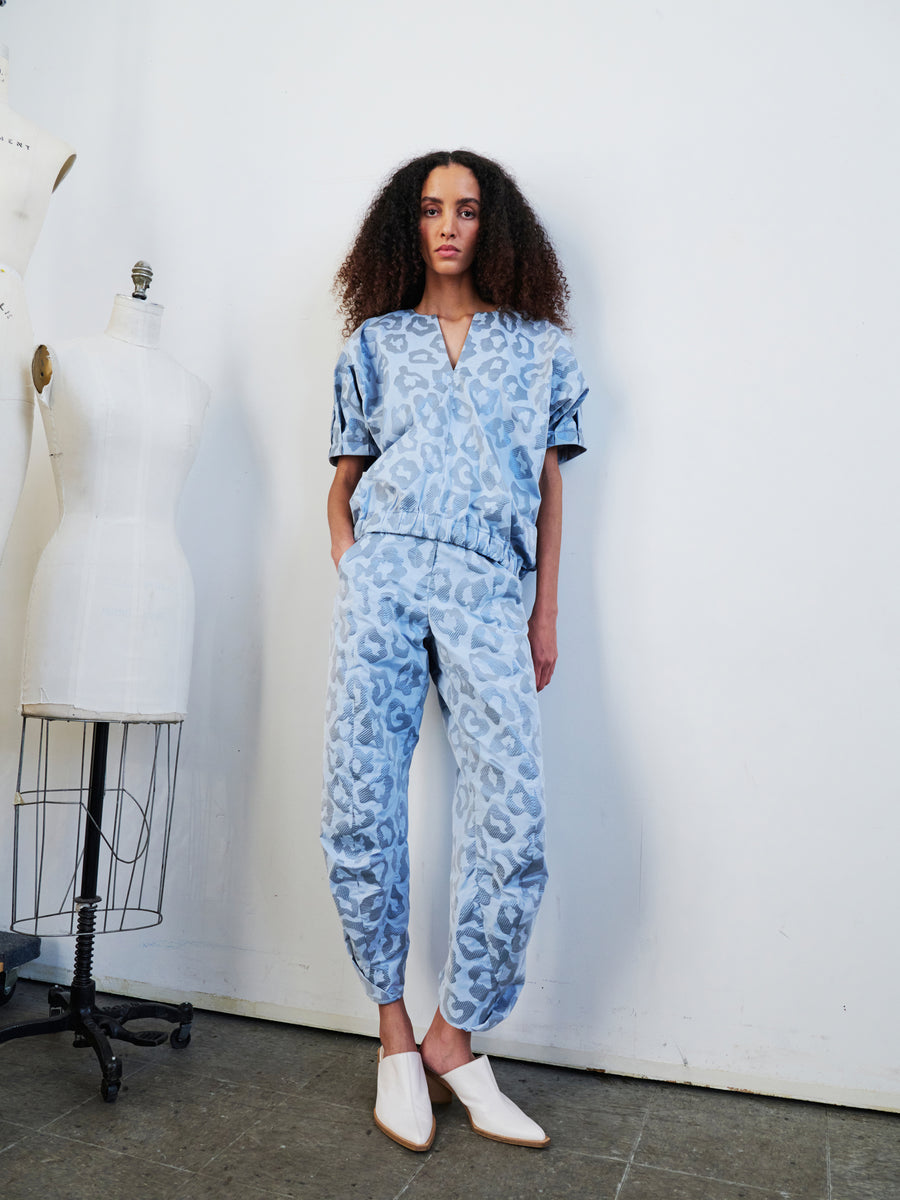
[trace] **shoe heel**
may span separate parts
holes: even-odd
[[[447,1104],[451,1102],[452,1098],[452,1092],[438,1077],[426,1069],[425,1074],[429,1097],[433,1104]]]

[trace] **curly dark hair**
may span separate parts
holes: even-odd
[[[549,236],[509,173],[495,162],[466,150],[435,151],[402,164],[388,179],[367,211],[352,247],[335,278],[334,290],[345,318],[344,333],[346,337],[366,319],[401,309],[414,308],[422,298],[425,282],[425,264],[420,250],[419,229],[420,199],[425,180],[434,168],[458,163],[472,171],[478,181],[481,194],[480,223],[473,272],[476,291],[484,302],[533,320],[546,319],[567,330],[568,326],[567,306],[570,292]]]

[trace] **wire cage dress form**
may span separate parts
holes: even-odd
[[[86,722],[23,717],[15,806],[12,929],[50,938],[77,934],[88,827],[95,833],[98,902],[95,906],[95,934],[146,928],[160,924],[173,814],[182,724],[117,722],[109,725],[105,796],[99,810],[90,806],[90,773],[92,757],[92,724]]]
[[[194,597],[190,571],[175,531],[176,506],[197,450],[208,394],[206,386],[157,346],[163,308],[147,301],[119,295],[105,334],[75,340],[50,351],[51,381],[39,397],[60,507],[60,523],[40,558],[32,586],[26,622],[21,711],[23,719],[15,818],[14,928],[50,936],[74,933],[83,835],[92,818],[87,801],[90,752],[88,722],[109,724],[99,854],[97,932],[140,928],[159,923],[181,734],[187,704],[193,641]]]
[[[161,921],[182,721],[186,710],[193,637],[193,588],[189,569],[174,529],[176,505],[195,454],[208,397],[206,386],[157,347],[162,308],[135,296],[117,296],[106,333],[67,344],[58,356],[40,347],[33,366],[59,500],[60,523],[40,559],[32,587],[26,624],[22,701],[23,722],[15,810],[13,928],[20,932],[76,937],[72,984],[49,990],[50,1017],[0,1029],[0,1042],[62,1031],[75,1033],[75,1047],[93,1047],[102,1071],[101,1095],[114,1101],[121,1085],[122,1062],[111,1043],[187,1046],[193,1019],[192,1005],[144,1001],[106,1006],[98,1005],[93,970],[94,934],[153,926]],[[128,1023],[149,1018],[176,1024],[175,1030],[132,1029]],[[141,262],[132,274],[136,284],[153,273]]]

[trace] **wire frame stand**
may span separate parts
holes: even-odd
[[[72,985],[49,989],[50,1017],[0,1030],[0,1041],[72,1030],[75,1048],[93,1048],[102,1071],[101,1094],[106,1101],[115,1101],[121,1084],[122,1063],[110,1045],[110,1038],[151,1047],[167,1041],[177,1049],[189,1045],[193,1007],[141,1001],[98,1008],[92,970],[95,935],[101,933],[143,928],[160,923],[182,724],[117,723],[118,753],[110,755],[110,722],[65,722],[25,716],[23,722],[16,798],[12,929],[48,936],[76,935]],[[80,732],[81,766],[78,782],[57,787],[51,771],[50,733],[62,725],[69,741]],[[136,729],[150,733],[150,746],[138,748],[139,772],[148,781],[140,793],[132,787],[133,766],[129,764],[129,744]],[[177,1026],[174,1030],[126,1028],[128,1022],[145,1018],[161,1019]],[[37,757],[33,781],[24,775],[28,758]],[[107,782],[115,766],[115,785]],[[58,867],[68,854],[68,867]],[[102,879],[106,896],[98,894]],[[88,754],[88,729],[92,732]],[[74,863],[71,844],[74,830]]]

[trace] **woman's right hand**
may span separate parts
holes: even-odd
[[[332,559],[336,569],[339,567],[340,561],[348,549],[356,542],[352,537],[348,540],[342,540],[337,542],[333,542],[331,550]]]
[[[327,507],[328,521],[331,534],[331,555],[336,569],[346,549],[355,543],[354,526],[350,503],[351,498],[370,460],[361,456],[341,456],[338,460],[333,481],[329,490]]]

